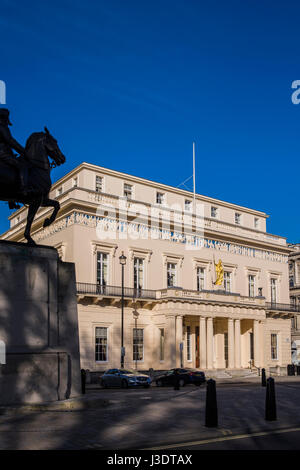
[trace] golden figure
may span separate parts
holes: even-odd
[[[222,285],[224,280],[224,270],[221,259],[220,258],[218,264],[215,264],[216,274],[216,281],[213,283],[216,285]]]

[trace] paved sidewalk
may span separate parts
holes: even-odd
[[[219,426],[216,430],[204,427],[206,387],[187,386],[178,391],[168,388],[155,388],[136,390],[92,390],[87,392],[86,401],[91,396],[106,400],[109,395],[110,405],[79,411],[45,411],[7,412],[0,415],[0,449],[135,449],[159,447],[179,443],[224,436],[300,426],[300,410],[298,406],[298,400],[300,389],[300,377],[277,377],[276,382],[277,412],[278,420],[274,422],[266,422],[264,418],[265,395],[266,389],[252,379],[240,384],[236,381],[229,383],[218,383],[217,390],[219,417]],[[276,450],[276,435],[273,442]]]

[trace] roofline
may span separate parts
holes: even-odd
[[[185,196],[192,197],[193,193],[189,191],[168,185],[143,178],[131,175],[118,171],[99,166],[99,165],[92,164],[85,162],[83,162],[76,167],[58,180],[52,185],[52,189],[61,184],[66,180],[77,173],[82,169],[88,169],[100,171],[103,173],[114,176],[122,176],[129,180],[136,182],[145,183],[170,191],[170,190]],[[270,216],[264,212],[256,210],[235,204],[210,197],[206,196],[196,193],[196,198],[208,202],[218,204],[218,205],[230,207],[236,209],[245,211],[254,215],[258,215],[265,218]]]

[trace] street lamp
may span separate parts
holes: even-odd
[[[124,341],[124,266],[126,265],[126,261],[127,259],[123,251],[122,254],[119,258],[120,263],[122,267],[122,271],[121,296],[121,368],[124,368],[124,358],[125,354]]]

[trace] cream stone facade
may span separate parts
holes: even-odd
[[[121,332],[121,268],[119,257],[123,251],[127,259],[124,271],[124,328],[125,366],[141,370],[166,369],[177,366],[194,367],[202,369],[285,368],[291,361],[291,320],[292,314],[289,297],[289,249],[285,238],[267,233],[265,213],[197,194],[194,201],[190,192],[86,163],[82,163],[53,185],[50,196],[59,200],[62,207],[54,224],[44,229],[42,224],[50,209],[40,209],[31,230],[36,243],[57,247],[61,260],[75,262],[76,267],[81,366],[92,371],[103,370],[120,365]],[[1,239],[22,241],[27,212],[27,208],[21,208],[10,217],[10,228]],[[220,258],[224,268],[224,282],[219,287],[215,285],[215,265]]]
[[[300,366],[300,244],[289,245],[292,250],[293,250],[290,254],[289,260],[290,298],[291,305],[294,306],[295,312],[294,316],[292,320],[292,362]]]

